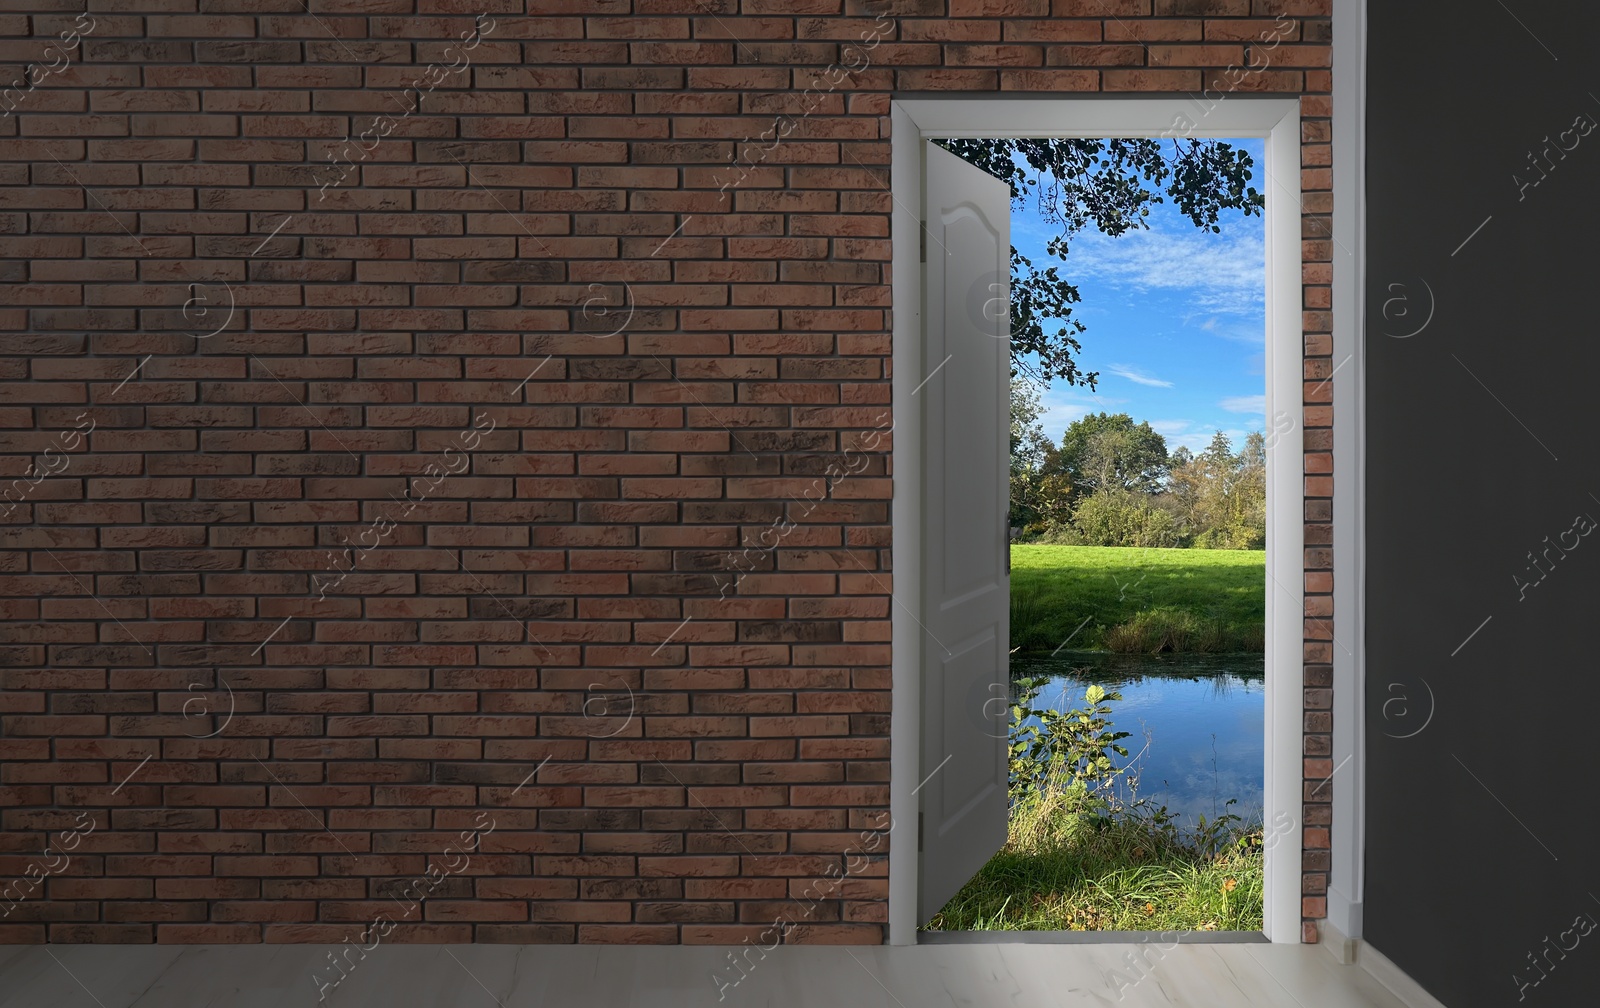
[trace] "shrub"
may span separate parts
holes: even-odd
[[[1171,513],[1151,503],[1147,495],[1114,489],[1099,491],[1082,500],[1073,511],[1072,524],[1084,545],[1163,548],[1181,545],[1177,521]]]
[[[1070,521],[1052,521],[1041,528],[1036,539],[1037,543],[1052,545],[1084,545],[1083,538]]]
[[[1100,685],[1090,685],[1085,692],[1086,708],[1063,711],[1032,706],[1047,677],[1022,677],[1017,680],[1023,692],[1013,706],[1009,748],[1010,790],[1015,799],[1044,795],[1063,787],[1089,809],[1105,809],[1105,800],[1093,794],[1124,771],[1113,766],[1109,753],[1126,757],[1129,751],[1118,742],[1131,733],[1110,731],[1109,708],[1103,701],[1123,699],[1118,692],[1107,693]],[[1037,723],[1025,723],[1031,718],[1038,718]]]
[[[1193,542],[1194,548],[1215,549],[1263,549],[1265,545],[1265,531],[1263,526],[1246,523],[1235,523],[1205,530],[1196,535]]]

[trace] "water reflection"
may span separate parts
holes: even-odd
[[[1264,655],[1169,654],[1143,655],[1063,651],[1055,655],[1012,655],[1012,677],[1048,676],[1034,706],[1067,709],[1084,706],[1083,693],[1092,682],[1122,694],[1124,700],[1111,703],[1113,729],[1132,733],[1120,743],[1130,749],[1128,758],[1112,757],[1118,766],[1131,765],[1138,778],[1137,794],[1167,806],[1182,827],[1193,827],[1202,813],[1208,820],[1225,811],[1259,820],[1263,805],[1264,751]],[[1239,799],[1233,806],[1224,806],[1228,798]]]

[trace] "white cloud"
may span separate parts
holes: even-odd
[[[1173,382],[1157,378],[1150,375],[1142,370],[1131,365],[1121,364],[1110,364],[1107,369],[1113,374],[1139,384],[1152,387],[1169,388],[1173,387]]]
[[[1149,422],[1152,429],[1169,439],[1183,435],[1190,427],[1193,421],[1185,420],[1154,420]]]
[[[1229,397],[1220,401],[1219,406],[1226,411],[1237,413],[1265,414],[1265,394],[1250,395]]]
[[[1265,338],[1264,323],[1259,319],[1247,322],[1225,322],[1221,316],[1211,315],[1198,325],[1199,328],[1220,338],[1256,346],[1264,346]],[[1195,316],[1184,319],[1186,323]]]
[[[1264,238],[1258,233],[1211,234],[1195,231],[1137,230],[1112,239],[1095,232],[1076,240],[1069,255],[1074,278],[1096,278],[1141,292],[1164,290],[1184,292],[1195,311],[1209,314],[1258,316],[1264,309]]]
[[[1059,404],[1046,404],[1039,417],[1039,422],[1046,436],[1053,442],[1059,443],[1067,426],[1096,410],[1090,405],[1078,403],[1061,403]]]

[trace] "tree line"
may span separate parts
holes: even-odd
[[[1265,444],[1262,432],[1250,432],[1237,451],[1220,430],[1199,454],[1181,446],[1169,452],[1165,439],[1146,422],[1135,423],[1129,414],[1092,413],[1068,425],[1058,445],[1045,436],[1039,420],[1042,409],[1037,390],[1026,380],[1012,379],[1010,451],[1010,523],[1025,540],[1079,545],[1259,549],[1265,546]]]

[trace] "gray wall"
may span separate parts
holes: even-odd
[[[1583,535],[1589,516],[1600,521],[1600,400],[1594,381],[1600,365],[1600,112],[1600,11],[1588,6],[1465,0],[1369,6],[1367,178],[1368,194],[1367,784],[1365,938],[1450,1007],[1590,1004],[1600,985],[1600,926],[1582,936],[1600,917],[1594,805],[1600,695],[1600,534]],[[1555,165],[1534,170],[1527,155],[1547,146]],[[1563,153],[1553,147],[1582,115],[1594,131],[1567,134]],[[1563,542],[1550,552],[1543,576],[1527,556]]]

